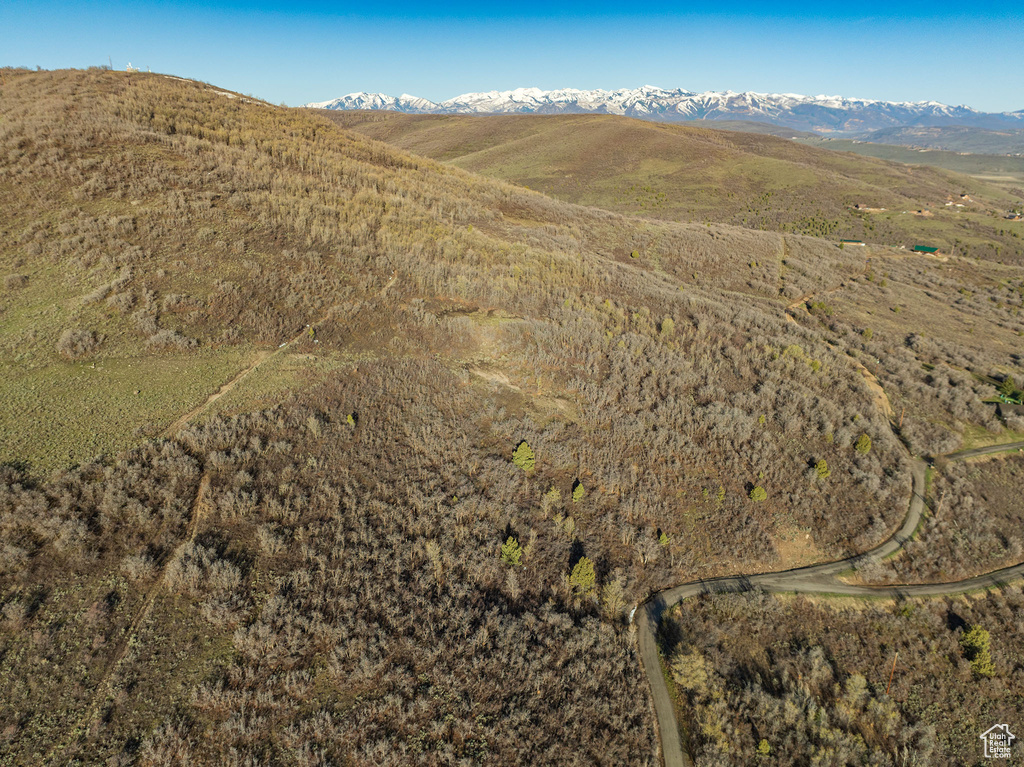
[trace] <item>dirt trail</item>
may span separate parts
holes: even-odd
[[[883,388],[876,377],[857,359],[851,358],[853,364],[860,371],[873,395],[876,407],[883,412],[891,422],[894,417],[894,411],[888,398]]]
[[[63,740],[54,745],[45,759],[46,764],[66,764],[68,752],[76,743],[88,737],[89,731],[96,720],[104,703],[112,696],[115,673],[125,657],[130,646],[148,620],[157,597],[163,589],[168,566],[179,557],[187,544],[194,542],[202,519],[207,508],[207,497],[210,485],[210,475],[204,471],[192,506],[185,537],[179,545],[166,559],[159,571],[142,604],[120,639],[103,675],[98,682],[89,705],[74,727]]]
[[[160,435],[164,437],[172,436],[195,417],[207,409],[215,402],[233,389],[238,383],[249,375],[268,359],[278,353],[265,350],[260,350],[253,362],[212,394],[201,404],[176,420]]]
[[[875,375],[870,372],[858,359],[850,357],[852,364],[859,370],[872,394],[875,405],[891,421],[894,416],[894,411],[888,398],[883,388]],[[794,324],[798,324],[791,312],[802,309],[807,315],[810,315],[805,303],[817,294],[809,294],[787,305],[784,315],[787,321]],[[828,291],[822,295],[826,295],[836,292],[842,287]]]
[[[51,748],[44,760],[45,764],[66,764],[69,751],[88,734],[104,703],[112,695],[115,672],[124,659],[132,642],[139,634],[150,615],[156,600],[164,587],[167,567],[179,557],[187,544],[194,542],[206,510],[211,477],[205,470],[197,490],[183,541],[166,559],[139,609],[123,634],[104,673],[98,682],[90,703],[73,728]],[[331,307],[320,320],[308,325],[294,337],[272,350],[260,350],[252,362],[198,406],[174,421],[161,436],[170,437],[265,363],[283,352],[330,318],[336,307]],[[398,275],[395,269],[391,277],[379,292],[377,297],[383,297],[391,286],[397,281]]]
[[[320,320],[308,325],[293,338],[283,343],[273,350],[262,350],[258,352],[251,364],[244,368],[235,376],[207,398],[203,403],[188,412],[173,422],[160,436],[165,437],[171,437],[197,416],[208,409],[215,402],[228,393],[239,383],[268,361],[276,357],[328,320],[336,307],[331,307]],[[389,280],[378,293],[378,297],[384,297],[389,289],[397,280],[397,271],[395,271]]]

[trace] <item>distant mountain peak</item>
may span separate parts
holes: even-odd
[[[544,114],[577,113],[614,114],[659,121],[674,122],[697,120],[756,120],[796,129],[830,133],[849,133],[895,127],[963,125],[982,128],[1024,127],[1024,112],[983,113],[966,106],[950,106],[934,101],[912,102],[894,102],[838,96],[722,91],[694,92],[679,88],[669,90],[651,84],[632,89],[624,88],[614,90],[565,88],[546,91],[536,87],[523,87],[510,90],[465,93],[439,103],[407,94],[396,97],[378,93],[352,93],[330,101],[310,103],[306,107],[348,110],[381,110],[430,114]]]

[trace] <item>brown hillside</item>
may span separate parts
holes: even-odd
[[[932,168],[916,167],[814,148],[769,135],[657,123],[607,115],[446,116],[322,110],[325,115],[341,125],[412,152],[543,191],[564,200],[659,219],[720,222],[754,228],[909,247],[922,241],[983,257],[1016,258],[1024,254],[1023,231],[1008,231],[994,220],[1012,201],[1005,191],[977,179]],[[946,210],[945,202],[967,190],[977,202],[968,209]],[[937,216],[925,224],[911,212],[931,208]],[[886,211],[869,213],[853,209],[858,205]]]
[[[642,219],[575,205],[413,155],[339,127],[318,113],[275,107],[203,84],[157,74],[4,71],[0,100],[0,401],[0,679],[0,748],[5,764],[446,764],[459,762],[642,765],[656,759],[654,723],[627,615],[634,604],[668,584],[729,571],[784,567],[863,549],[883,539],[903,516],[909,486],[904,455],[865,368],[909,411],[904,436],[917,452],[999,424],[981,401],[994,387],[967,370],[1024,378],[1017,351],[1024,280],[1014,267],[851,248],[804,236]],[[826,482],[810,474],[821,459],[831,468]],[[942,338],[925,337],[927,323],[942,323]]]

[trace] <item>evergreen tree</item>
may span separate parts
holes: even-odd
[[[535,454],[526,441],[524,440],[518,446],[514,452],[512,458],[514,464],[528,473],[533,470],[535,465]]]
[[[855,448],[858,452],[865,455],[870,452],[872,444],[870,437],[866,434],[862,434],[858,439]]]
[[[979,676],[990,677],[994,675],[995,669],[990,652],[991,637],[988,631],[979,625],[974,625],[964,633],[960,640],[961,645],[964,655],[970,662],[973,671]]]
[[[522,548],[515,537],[509,536],[506,542],[502,545],[500,557],[504,563],[514,566],[522,566],[521,557],[522,559]]]
[[[593,564],[591,560],[584,555],[575,565],[570,576],[570,584],[576,593],[581,595],[589,593],[594,587],[596,580],[596,576]]]
[[[825,459],[820,459],[817,463],[815,468],[818,479],[825,480],[830,476],[831,472]]]
[[[765,489],[760,486],[755,486],[750,492],[749,496],[751,500],[758,502],[763,501],[767,498],[767,493]]]

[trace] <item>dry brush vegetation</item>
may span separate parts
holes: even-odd
[[[974,462],[940,462],[930,484],[928,515],[914,540],[910,541],[898,557],[891,560],[866,566],[858,570],[857,575],[862,580],[873,583],[945,582],[967,578],[1024,561],[1024,506],[1020,498],[1020,490],[1024,485],[1024,458],[1016,456]]]
[[[849,554],[881,541],[905,513],[909,481],[903,453],[830,315],[786,319],[786,305],[867,277],[867,255],[807,237],[640,220],[570,205],[416,157],[343,131],[317,114],[266,105],[172,77],[104,72],[7,72],[0,101],[0,190],[6,195],[0,265],[8,275],[0,301],[3,392],[17,405],[4,416],[5,434],[68,447],[44,428],[26,384],[123,364],[168,367],[164,410],[146,402],[130,375],[90,414],[72,389],[56,404],[117,439],[70,448],[70,459],[35,466],[10,450],[0,486],[0,662],[9,693],[0,705],[3,764],[33,764],[51,754],[93,763],[248,762],[326,763],[653,763],[653,720],[625,614],[651,591],[693,577],[790,564],[784,542],[800,532],[809,557]],[[188,425],[170,439],[146,440],[228,380],[253,350],[270,350],[297,336],[295,351],[331,362],[270,409]],[[995,423],[970,387],[947,406],[949,427]],[[970,349],[954,338],[936,352],[959,366]],[[984,364],[1008,370],[1020,360],[999,351]],[[88,460],[105,445],[132,444],[133,451]],[[883,358],[898,374],[911,358],[895,350]],[[985,328],[1001,323],[981,303],[975,320]],[[152,413],[168,414],[153,429],[131,432]],[[195,386],[177,370],[193,365]]]
[[[708,596],[689,601],[663,626],[669,666],[683,698],[696,765],[898,765],[961,765],[982,763],[979,735],[998,722],[1017,722],[1024,714],[1023,598],[1019,586],[981,596],[925,600],[861,602],[772,597],[761,593]]]
[[[920,154],[909,165],[805,146],[788,138],[745,132],[714,130],[715,121],[674,126],[612,115],[410,115],[391,112],[322,110],[323,114],[340,125],[401,148],[492,177],[523,184],[564,200],[662,220],[728,223],[754,229],[804,234],[832,239],[849,238],[894,246],[929,243],[957,253],[1018,263],[1024,254],[1024,227],[1004,219],[1005,210],[1021,205],[1023,195],[977,178],[918,165]],[[970,193],[971,203],[955,207],[962,193]]]

